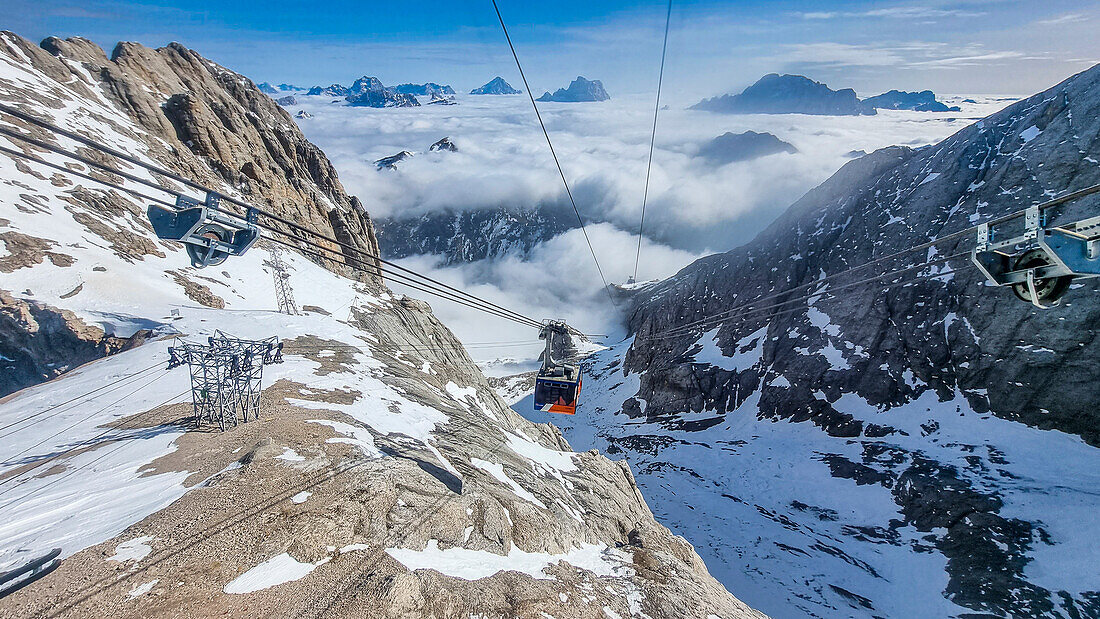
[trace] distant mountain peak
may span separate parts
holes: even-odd
[[[915,92],[900,91],[895,89],[879,95],[862,100],[863,105],[870,108],[938,112],[956,112],[962,109],[956,106],[949,106],[937,100],[935,94],[930,90]]]
[[[348,96],[348,88],[340,84],[335,84],[335,83],[327,87],[316,86],[308,90],[307,95],[324,95],[340,97]]]
[[[456,94],[453,88],[449,85],[442,85],[432,82],[421,84],[406,83],[398,85],[392,88],[395,92],[420,96],[435,96],[452,95]]]
[[[429,151],[444,151],[457,152],[458,148],[450,139],[449,137],[443,137],[429,147]]]
[[[552,94],[547,91],[536,100],[540,101],[567,102],[592,102],[610,100],[609,96],[600,80],[588,80],[579,75],[567,88],[560,88]]]
[[[474,95],[506,95],[521,94],[522,91],[514,88],[506,81],[502,77],[497,76],[481,87],[471,90],[469,94]]]
[[[727,132],[709,141],[700,148],[698,155],[717,165],[760,158],[764,156],[781,153],[793,154],[799,152],[794,146],[770,133],[759,133],[752,130],[737,134]]]
[[[845,115],[876,114],[875,110],[862,105],[854,90],[849,88],[834,90],[822,83],[801,75],[771,73],[766,75],[737,95],[727,94],[701,101],[690,109],[729,113],[756,113],[773,114],[796,113],[819,115]]]
[[[415,96],[411,94],[396,92],[392,89],[386,87],[378,78],[370,76],[363,76],[355,81],[349,90],[345,98],[351,106],[380,108],[385,107],[414,107],[420,105]]]
[[[400,152],[380,159],[375,161],[375,164],[378,170],[388,169],[396,171],[398,163],[414,155],[411,151],[404,150]]]

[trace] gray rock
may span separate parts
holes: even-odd
[[[378,253],[372,222],[357,198],[347,195],[326,155],[306,139],[287,112],[240,75],[223,67],[176,43],[154,50],[133,42],[118,43],[109,59],[95,43],[78,37],[63,40],[50,36],[38,47],[9,32],[7,38],[19,51],[0,46],[0,51],[22,62],[29,57],[34,69],[72,83],[67,87],[79,96],[95,97],[90,88],[100,88],[153,138],[133,136],[147,145],[149,154],[162,165],[186,177],[215,187],[223,183],[238,187],[245,196],[267,205],[275,214],[308,225],[356,248],[356,255]],[[329,261],[325,266],[369,282],[378,280]],[[62,59],[83,64],[95,81],[88,84],[86,75],[70,67]],[[19,91],[16,99],[39,105],[36,93]]]
[[[297,104],[296,98],[292,95],[287,95],[276,100],[276,104],[277,103],[282,106],[291,106]]]

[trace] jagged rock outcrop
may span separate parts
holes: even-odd
[[[505,95],[522,94],[522,91],[514,88],[501,77],[497,76],[481,87],[471,90],[469,94],[474,95]]]
[[[378,252],[370,218],[359,201],[345,192],[332,165],[317,147],[306,140],[287,112],[258,90],[249,80],[210,61],[177,43],[155,50],[131,42],[118,43],[110,58],[95,44],[83,38],[58,39],[50,36],[38,47],[10,32],[0,34],[0,52],[16,63],[26,64],[54,81],[57,87],[47,92],[32,91],[11,83],[4,85],[12,100],[31,114],[41,109],[56,109],[68,102],[97,98],[92,89],[102,89],[110,103],[145,132],[130,135],[155,161],[182,175],[255,202],[277,214],[329,234],[353,234],[336,238],[367,253]],[[117,124],[110,116],[91,110],[92,117],[108,125]],[[53,140],[51,136],[37,132],[40,139]]]
[[[292,95],[288,95],[280,98],[275,101],[282,106],[288,106],[297,105],[297,99]]]
[[[956,112],[962,109],[957,106],[949,106],[937,100],[935,94],[929,90],[917,92],[907,92],[895,90],[891,90],[883,94],[867,98],[862,101],[863,105],[870,108],[937,112]]]
[[[799,75],[768,74],[737,95],[727,94],[701,101],[690,108],[693,109],[725,113],[748,114],[752,113],[769,114],[796,113],[818,115],[848,115],[875,114],[875,109],[863,106],[853,90],[849,88],[834,91],[824,84]]]
[[[537,101],[552,102],[592,102],[605,101],[611,99],[600,80],[588,80],[583,77],[579,76],[566,88],[560,88],[552,94],[548,91],[538,98]]]
[[[414,95],[397,92],[390,88],[385,87],[379,79],[374,77],[364,76],[355,81],[349,89],[345,98],[349,105],[360,107],[414,107],[420,105]]]
[[[279,89],[278,89],[267,82],[263,82],[256,85],[258,89],[262,92],[266,94],[271,95],[279,94]]]
[[[28,386],[57,377],[82,364],[125,349],[132,339],[109,336],[100,328],[87,324],[72,312],[31,300],[19,299],[0,288],[0,381],[0,398]],[[138,342],[143,333],[132,340]]]
[[[713,164],[718,165],[739,161],[751,160],[773,154],[782,153],[794,154],[798,152],[794,146],[769,133],[758,133],[751,130],[737,134],[727,132],[702,145],[696,155],[703,158]]]
[[[300,110],[295,114],[295,118],[302,119],[308,119],[313,118],[313,115],[309,113],[304,110]]]
[[[885,289],[892,280],[841,290],[843,284],[884,271],[884,265],[822,287],[808,309],[804,301],[667,338],[660,335],[672,327],[715,314],[776,291],[814,282],[823,277],[1100,181],[1100,65],[980,121],[936,145],[916,150],[893,146],[849,162],[828,181],[808,193],[748,246],[697,261],[670,279],[640,291],[629,322],[636,339],[621,362],[640,382],[622,410],[658,426],[683,430],[678,439],[698,442],[705,429],[715,441],[732,422],[749,414],[769,423],[802,425],[774,449],[798,449],[802,439],[840,481],[887,491],[900,517],[842,516],[842,501],[819,513],[805,496],[786,496],[803,507],[766,505],[804,534],[805,545],[783,550],[793,564],[831,560],[810,542],[829,529],[846,540],[841,549],[850,558],[868,543],[940,555],[947,565],[944,597],[963,609],[989,616],[1067,616],[1095,614],[1099,594],[1071,568],[1045,566],[1043,579],[1026,566],[1051,552],[1074,552],[1066,533],[1086,524],[1058,528],[1045,516],[1089,499],[1082,467],[1100,443],[1100,420],[1094,402],[1100,400],[1100,362],[1094,342],[1100,305],[1095,282],[1080,281],[1056,311],[1041,311],[1016,299],[1008,290],[988,287],[966,258],[974,239],[957,239],[888,266],[895,268],[951,255],[956,259],[909,274],[942,277]],[[1021,455],[1031,443],[1058,442],[1062,433],[1079,436],[1093,447],[1067,440],[1077,457],[1052,468]],[[1052,499],[1043,484],[1017,484],[1020,475],[1065,483],[1065,499]],[[862,614],[889,602],[871,585],[844,590],[869,600]],[[1100,199],[1095,195],[1068,207],[1067,220],[1096,213]],[[871,558],[863,575],[881,583],[886,564]],[[660,449],[653,441],[622,447],[629,450]],[[693,468],[704,480],[720,473]]]

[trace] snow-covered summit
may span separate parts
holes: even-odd
[[[471,90],[469,94],[474,95],[506,95],[521,94],[522,91],[514,88],[500,76],[497,76],[484,85],[475,89]]]

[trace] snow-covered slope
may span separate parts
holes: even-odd
[[[56,572],[0,601],[0,616],[308,615],[313,616],[670,616],[684,610],[693,616],[756,617],[709,576],[693,548],[654,521],[626,466],[594,453],[575,454],[552,426],[530,424],[500,401],[458,342],[421,301],[394,296],[372,278],[352,279],[337,264],[318,265],[296,254],[285,257],[302,316],[276,314],[266,242],[216,268],[193,270],[179,244],[155,240],[144,217],[144,202],[45,167],[0,155],[0,265],[7,333],[30,339],[41,359],[65,360],[44,325],[79,340],[144,334],[132,346],[0,399],[0,571],[60,546],[64,562]],[[150,131],[158,106],[126,107],[140,97],[117,90],[123,83],[171,109],[181,84],[158,80],[172,73],[190,80],[188,131],[225,146],[222,121],[203,119],[207,103],[228,92],[219,117],[250,119],[239,136],[271,144],[270,154],[303,222],[337,231],[359,202],[345,195],[323,154],[306,142],[284,151],[284,116],[252,83],[178,45],[154,51],[130,44],[111,61],[84,39],[47,44],[60,58],[4,33],[0,52],[0,100],[143,158],[184,169],[229,194],[286,204],[247,182],[226,182],[246,150],[193,151]],[[286,362],[265,367],[260,418],[224,432],[190,428],[190,382],[186,368],[166,369],[166,349],[177,337],[198,342],[218,329],[245,338],[280,337]],[[150,71],[148,85],[137,76],[162,61],[181,71]],[[374,242],[368,216],[356,214],[366,239]],[[82,63],[64,55],[66,48],[92,59]],[[118,59],[125,60],[129,78],[120,81]],[[4,147],[24,150],[18,141],[0,140]],[[203,70],[220,85],[201,84]],[[33,154],[66,166],[58,155]]]

